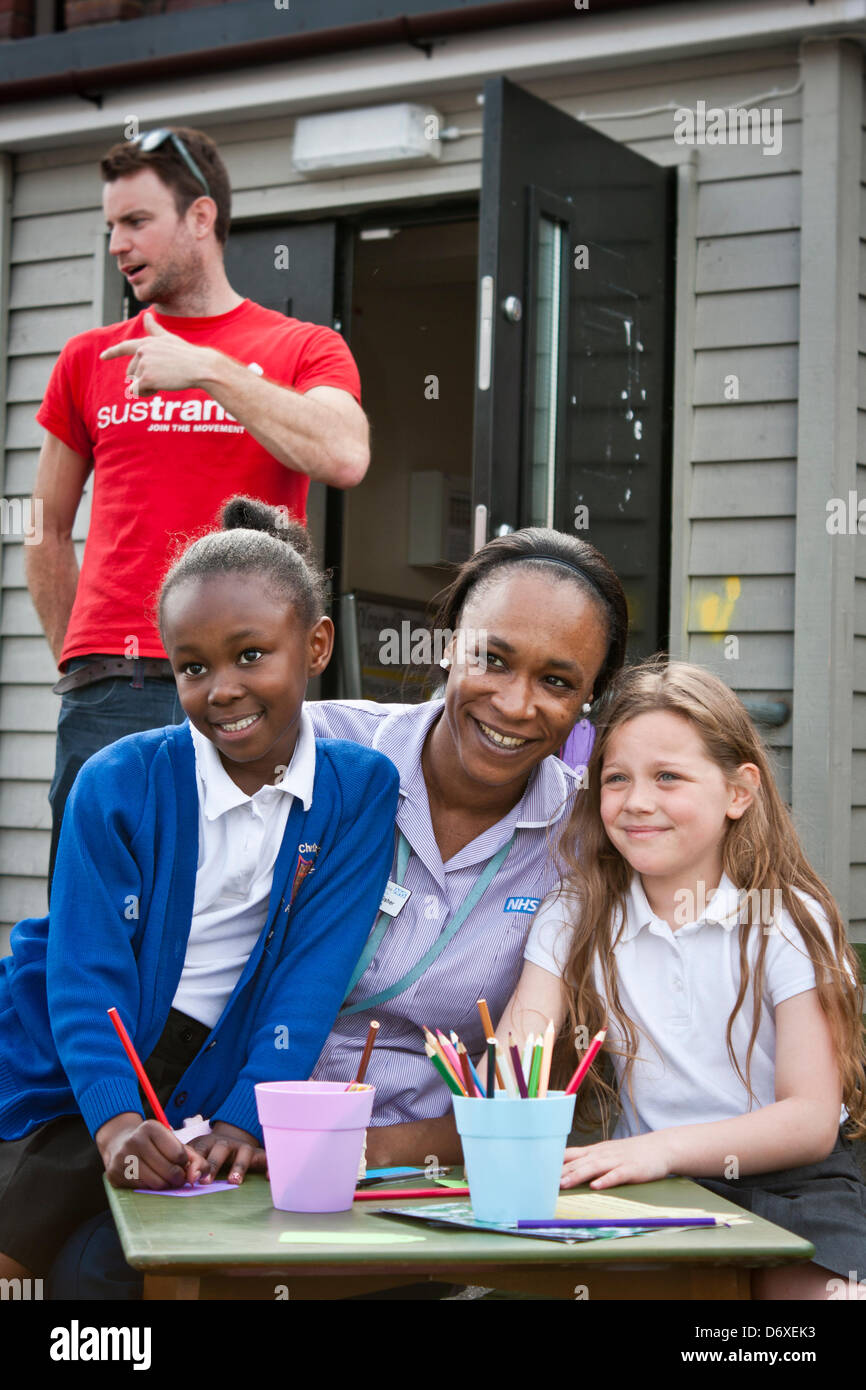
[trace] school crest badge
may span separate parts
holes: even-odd
[[[318,853],[318,845],[313,843],[304,843],[299,846],[298,858],[294,876],[290,899],[290,905],[293,903],[302,883],[314,870],[316,857]]]

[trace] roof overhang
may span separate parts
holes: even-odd
[[[390,44],[409,45],[426,54],[451,35],[482,32],[488,29],[574,18],[577,8],[574,0],[327,0],[286,0],[283,4],[233,3],[75,29],[0,45],[0,102],[6,104],[66,92],[92,97],[106,86],[254,65],[259,66]],[[651,8],[661,0],[589,0],[593,15],[617,10]]]
[[[568,18],[562,18],[562,1],[482,5],[454,0],[431,11],[431,0],[414,0],[414,37],[436,19],[453,23],[431,47],[415,45],[404,28],[399,37],[370,36],[370,42],[346,48],[346,25],[337,48],[288,55],[274,53],[274,39],[268,40],[268,60],[248,61],[249,48],[226,37],[242,16],[280,15],[300,25],[304,17],[325,8],[330,16],[396,10],[408,21],[412,0],[327,0],[291,0],[291,9],[279,12],[266,5],[229,5],[186,13],[198,20],[212,19],[209,53],[220,57],[192,71],[172,68],[173,54],[160,54],[158,36],[177,14],[83,30],[78,51],[101,63],[96,36],[109,28],[128,56],[135,48],[129,41],[142,24],[149,47],[137,57],[138,79],[120,79],[120,69],[81,67],[53,74],[53,85],[40,89],[40,103],[26,97],[0,108],[0,150],[15,151],[117,139],[133,112],[142,127],[169,123],[201,126],[293,117],[297,113],[402,100],[421,90],[429,101],[441,92],[480,88],[488,77],[505,73],[516,82],[529,83],[562,74],[671,63],[702,56],[796,45],[810,39],[847,38],[866,42],[866,0],[712,0],[638,4],[612,0],[590,0],[591,9],[577,12],[568,0]],[[78,37],[73,33],[0,45],[0,62],[34,45]],[[499,18],[479,36],[478,14]]]

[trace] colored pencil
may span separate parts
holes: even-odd
[[[486,999],[481,999],[477,1000],[477,1005],[481,1018],[485,1034],[488,1039],[494,1036],[495,1032]],[[496,1072],[496,1077],[499,1084],[502,1089],[507,1089],[504,1077],[497,1061]]]
[[[505,1087],[506,1095],[510,1098],[519,1098],[519,1093],[508,1053],[501,1043],[497,1042],[497,1055],[499,1059],[500,1069],[505,1079]]]
[[[511,1032],[509,1032],[508,1039],[508,1050],[510,1055],[515,1078],[518,1089],[522,1098],[528,1098],[528,1092],[521,1063],[518,1047]]]
[[[462,1061],[458,1055],[458,1051],[454,1044],[449,1041],[439,1029],[437,1035],[441,1048],[452,1067],[458,1080],[461,1084],[465,1084]],[[476,1087],[472,1075],[471,1061],[469,1061],[470,1073],[470,1083],[466,1093],[471,1097],[476,1094]],[[478,1094],[483,1096],[483,1089],[479,1085]]]
[[[438,1028],[435,1034],[442,1051],[452,1067],[457,1077],[462,1080],[462,1073],[456,1050],[454,1046]]]
[[[459,1072],[448,1057],[442,1047],[437,1037],[429,1029],[424,1028],[425,1037],[428,1045],[431,1046],[453,1078],[460,1085],[462,1091],[462,1083]]]
[[[723,1223],[712,1217],[654,1218],[633,1218],[611,1217],[602,1219],[596,1218],[547,1219],[533,1220],[517,1220],[517,1228],[556,1229],[581,1228],[648,1227],[714,1226]]]
[[[540,1037],[536,1041],[533,1050],[528,1085],[528,1089],[530,1098],[536,1098],[538,1095],[538,1089],[543,1051],[543,1043]]]
[[[521,1058],[521,1062],[523,1073],[528,1085],[531,1068],[532,1054],[535,1040],[534,1036],[531,1032],[526,1038]]]
[[[470,1056],[469,1059],[469,1065],[475,1086],[479,1096],[483,1097],[485,1093],[485,1087],[481,1080],[480,1076]]]
[[[436,1197],[449,1200],[453,1198],[469,1196],[469,1187],[459,1187],[455,1188],[434,1188],[416,1189],[370,1190],[356,1191],[354,1201],[380,1201],[398,1199],[398,1200]]]
[[[580,1064],[573,1075],[566,1088],[565,1094],[570,1095],[574,1094],[582,1082],[605,1039],[607,1030],[605,1028],[595,1035]]]
[[[480,1097],[483,1097],[485,1093],[485,1087],[467,1049],[467,1054],[469,1061],[469,1065],[474,1085]],[[453,1047],[457,1048],[460,1040],[455,1031],[451,1030],[450,1036]]]
[[[464,1084],[466,1091],[468,1097],[475,1097],[475,1085],[472,1078],[467,1051],[462,1041],[457,1047],[458,1058],[461,1066]]]
[[[380,1025],[378,1021],[372,1020],[370,1023],[367,1037],[364,1048],[353,1083],[348,1086],[348,1091],[360,1086],[363,1082]]]
[[[495,1099],[495,1090],[498,1068],[496,1062],[497,1042],[494,1036],[486,1038],[487,1050],[486,1098]]]
[[[173,1134],[173,1129],[158,1099],[154,1089],[145,1071],[122,1021],[115,1007],[111,1007],[107,1011],[128,1057],[134,1068],[138,1078],[153,1111],[155,1118],[163,1124]]]
[[[425,1047],[425,1052],[454,1095],[464,1095],[465,1093],[462,1086],[456,1080],[438,1052],[428,1043]]]
[[[539,1098],[546,1098],[548,1091],[555,1035],[555,1024],[550,1020],[543,1036],[543,1054],[537,1094]]]

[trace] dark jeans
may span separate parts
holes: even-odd
[[[137,663],[130,660],[130,679],[119,677],[100,681],[62,694],[57,731],[55,770],[49,794],[52,813],[52,831],[48,877],[49,900],[59,838],[65,804],[77,774],[87,759],[102,748],[129,734],[183,722],[186,717],[179,701],[174,681],[145,677],[141,689],[132,688],[132,676]],[[66,667],[70,671],[87,664],[91,657],[71,658]]]
[[[114,1221],[110,1212],[103,1212],[81,1225],[63,1247],[49,1275],[48,1299],[59,1301],[132,1301],[142,1299],[143,1275],[128,1264],[124,1257]]]

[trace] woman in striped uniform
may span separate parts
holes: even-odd
[[[352,1079],[372,1017],[381,1023],[366,1079],[377,1087],[367,1151],[370,1166],[461,1160],[448,1090],[424,1054],[424,1028],[456,1029],[474,1059],[483,1053],[484,1034],[476,1002],[483,995],[497,1018],[519,977],[525,941],[538,903],[560,878],[554,845],[580,787],[580,777],[555,755],[623,663],[627,632],[626,600],[619,580],[603,556],[586,541],[549,529],[529,528],[492,540],[466,561],[443,596],[435,630],[453,634],[441,663],[446,674],[445,696],[420,705],[391,705],[365,701],[325,701],[307,705],[317,737],[349,738],[386,754],[399,768],[400,788],[391,884],[344,1003],[313,1074],[324,1079]]]

